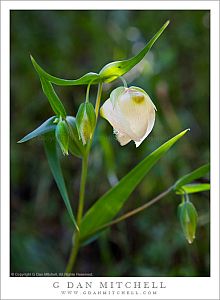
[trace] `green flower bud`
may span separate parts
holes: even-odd
[[[78,157],[83,157],[85,151],[85,147],[84,147],[81,139],[79,139],[79,136],[76,124],[76,121],[75,117],[71,116],[67,116],[66,119],[66,120],[68,124],[70,133],[69,140],[69,149],[70,153]]]
[[[67,122],[64,120],[60,120],[56,127],[55,135],[61,149],[64,155],[68,155],[69,141],[69,130]]]
[[[198,217],[197,212],[193,204],[188,200],[183,202],[178,206],[178,214],[181,226],[186,239],[191,244],[195,238],[196,229],[197,223],[197,219]]]
[[[92,137],[96,122],[96,116],[94,108],[92,104],[88,102],[87,102],[80,105],[78,112],[76,116],[76,123],[79,136],[79,137],[82,141],[83,145],[85,145]]]

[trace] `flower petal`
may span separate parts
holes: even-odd
[[[148,96],[135,90],[129,89],[120,97],[120,101],[118,101],[118,105],[123,116],[127,121],[129,124],[129,126],[133,132],[137,135],[136,139],[134,138],[135,141],[140,141],[140,139],[142,139],[145,134],[148,127],[148,118],[149,111],[154,110],[154,106],[152,105],[151,101]]]
[[[105,101],[100,110],[100,115],[108,121],[116,131],[121,133],[122,134],[129,136],[130,139],[139,141],[141,139],[131,130],[130,125],[128,121],[121,112],[117,104],[113,109],[113,105],[110,99],[109,99]]]
[[[131,86],[130,89],[133,89],[145,94],[148,98],[149,101],[153,106],[155,110],[156,112],[157,110],[157,109],[153,102],[152,101],[149,96],[146,92],[147,91],[145,91],[141,88],[139,87]]]
[[[149,109],[148,116],[148,124],[147,129],[144,135],[141,139],[140,141],[135,141],[136,148],[137,147],[141,146],[140,145],[148,135],[149,135],[153,128],[155,121],[155,110],[154,108],[150,110]]]
[[[104,103],[100,110],[100,115],[108,121],[112,126],[116,135],[117,139],[122,146],[127,144],[132,140],[134,141],[137,148],[149,134],[152,130],[155,120],[155,112],[156,108],[150,98],[146,92],[139,88],[134,87],[130,88],[119,87],[112,92],[109,99]]]
[[[131,140],[129,136],[123,133],[119,132],[118,131],[114,129],[113,131],[116,136],[117,139],[121,146],[123,146],[129,143]]]

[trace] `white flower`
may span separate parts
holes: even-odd
[[[155,112],[156,108],[155,106],[146,92],[140,88],[136,87],[124,88],[126,87],[118,87],[110,94],[110,98],[104,103],[100,110],[100,115],[108,121],[113,127],[113,131],[116,135],[118,142],[123,146],[133,140],[137,148],[149,134],[152,130],[155,120]]]

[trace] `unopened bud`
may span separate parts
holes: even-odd
[[[92,137],[96,122],[96,116],[94,108],[92,104],[88,102],[87,102],[80,105],[78,112],[76,116],[76,123],[79,136],[83,143],[84,146]]]
[[[69,130],[67,122],[64,120],[60,120],[56,127],[55,135],[61,149],[64,155],[68,155],[69,139]]]
[[[71,116],[67,116],[66,119],[67,123],[68,123],[70,135],[69,136],[69,149],[70,153],[78,157],[83,157],[85,149],[85,147],[84,147],[81,139],[79,139],[79,136],[76,124],[76,120],[75,117]]]
[[[197,216],[198,218],[197,212],[193,204],[188,200],[183,202],[178,206],[178,214],[181,226],[186,239],[191,244],[195,238],[196,229],[197,223]]]

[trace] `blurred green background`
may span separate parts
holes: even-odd
[[[125,76],[129,85],[139,86],[147,91],[157,108],[155,127],[150,135],[137,150],[132,142],[122,148],[113,136],[111,126],[104,120],[99,120],[91,155],[86,194],[86,209],[113,184],[148,154],[168,139],[186,128],[191,128],[190,132],[173,147],[170,151],[151,171],[131,196],[123,210],[125,212],[145,203],[171,185],[181,176],[209,161],[209,11],[112,11],[21,11],[11,11],[11,183],[11,272],[64,272],[71,245],[72,225],[49,169],[45,156],[42,142],[39,138],[24,144],[16,144],[18,140],[54,114],[42,92],[39,79],[32,65],[29,57],[30,53],[45,70],[54,75],[62,78],[75,79],[90,71],[98,72],[105,64],[111,61],[130,57],[138,52],[169,18],[171,23],[142,62]],[[196,239],[192,245],[188,244],[183,235],[177,217],[177,207],[180,202],[180,197],[171,194],[152,207],[103,233],[98,240],[81,249],[74,272],[92,273],[96,276],[209,276],[209,193],[193,194],[191,198],[199,213],[199,222]],[[70,155],[62,160],[73,208],[76,212],[79,188],[81,160]],[[55,87],[70,115],[76,115],[79,104],[85,99],[86,86]],[[104,86],[103,101],[107,99],[112,89],[122,84],[119,80]],[[96,97],[96,87],[91,87],[92,102]]]

